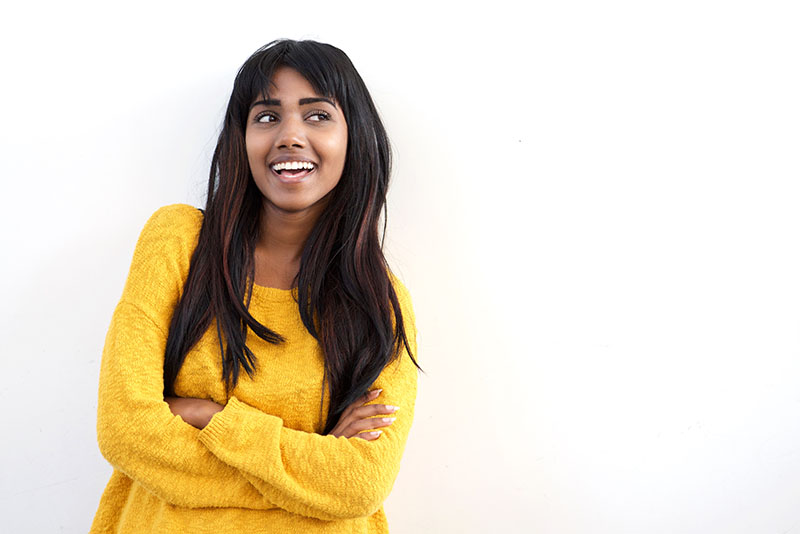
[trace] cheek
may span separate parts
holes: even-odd
[[[245,145],[247,156],[252,167],[253,164],[264,160],[266,153],[265,146],[268,146],[262,136],[260,136],[256,133],[248,131],[245,136]]]
[[[251,135],[247,134],[245,138],[245,147],[248,160],[252,168],[254,154],[253,153],[255,148],[253,142]]]
[[[343,168],[346,156],[348,139],[346,130],[342,132],[337,132],[337,135],[329,137],[326,141],[325,148],[327,159],[338,168]]]

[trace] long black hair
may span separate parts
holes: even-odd
[[[279,40],[269,43],[252,54],[238,72],[212,160],[204,218],[183,291],[172,318],[165,351],[164,376],[164,395],[174,395],[174,382],[187,354],[216,318],[225,387],[230,391],[237,384],[241,368],[252,378],[257,358],[245,343],[248,327],[259,337],[271,343],[282,343],[282,336],[254,319],[248,311],[254,277],[254,255],[263,199],[253,180],[246,153],[245,132],[250,105],[259,96],[268,95],[272,75],[279,66],[291,67],[305,77],[318,94],[334,99],[343,111],[348,128],[348,143],[343,174],[304,246],[296,282],[296,298],[304,326],[319,343],[324,354],[324,371],[330,399],[324,435],[332,430],[345,408],[368,390],[383,369],[405,349],[417,368],[409,343],[398,298],[390,278],[379,235],[380,215],[384,212],[391,165],[390,145],[382,121],[361,77],[346,54],[334,46],[313,41]]]

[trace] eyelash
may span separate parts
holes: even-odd
[[[315,122],[319,122],[328,120],[331,118],[330,114],[322,110],[314,110],[306,117],[319,116],[322,118]],[[261,119],[268,116],[277,119],[277,115],[271,112],[262,112],[257,114],[254,120],[258,123],[262,122]]]
[[[318,115],[322,117],[322,120],[328,120],[331,118],[329,113],[326,112],[322,110],[315,110],[308,116],[314,116]]]

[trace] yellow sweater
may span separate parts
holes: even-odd
[[[174,386],[177,396],[211,399],[225,406],[203,430],[197,430],[172,413],[163,399],[163,358],[170,319],[188,273],[191,255],[196,245],[203,216],[196,208],[181,204],[162,207],[148,221],[137,244],[128,280],[108,331],[101,363],[97,430],[100,451],[114,468],[93,522],[91,533],[385,533],[388,528],[382,504],[392,488],[412,421],[417,381],[416,369],[404,350],[400,358],[385,368],[373,386],[384,390],[373,403],[397,405],[396,419],[376,441],[320,435],[329,401],[326,391],[321,409],[323,361],[320,347],[303,326],[291,291],[255,286],[249,310],[256,319],[286,337],[284,344],[271,345],[250,332],[246,341],[258,358],[256,375],[251,379],[244,372],[229,398],[225,394],[215,324],[187,356]],[[394,279],[412,349],[417,354],[413,314],[407,290]]]

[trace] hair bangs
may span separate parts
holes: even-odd
[[[347,117],[347,111],[344,104],[347,98],[340,58],[332,59],[338,50],[320,43],[304,42],[302,47],[291,41],[278,40],[272,42],[255,52],[247,62],[243,65],[238,74],[239,79],[235,85],[239,90],[236,100],[243,114],[258,97],[266,98],[269,96],[275,71],[284,66],[295,70],[305,78],[319,96],[330,98],[337,102]]]

